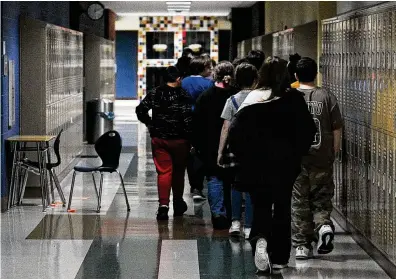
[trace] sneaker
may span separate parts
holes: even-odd
[[[272,271],[271,263],[269,257],[267,250],[267,242],[264,238],[260,238],[257,242],[256,247],[255,256],[254,258],[256,267],[258,270],[258,272],[267,272],[271,273]]]
[[[228,220],[226,216],[220,215],[213,215],[212,218],[213,229],[218,230],[224,230],[228,229],[230,225]]]
[[[249,239],[250,234],[251,232],[251,228],[246,228],[246,227],[243,229],[244,233],[245,239]]]
[[[169,218],[168,216],[169,206],[165,205],[160,205],[157,212],[157,216],[156,219],[159,220],[168,220]]]
[[[288,267],[288,264],[273,264],[272,267],[273,269],[277,269],[278,270],[284,269]]]
[[[174,201],[173,203],[174,217],[183,216],[183,214],[187,211],[188,207],[185,201],[183,200],[179,200],[181,201]]]
[[[300,246],[296,248],[296,259],[299,260],[306,260],[313,257],[313,250],[312,248],[308,248],[305,246]]]
[[[319,238],[318,242],[317,249],[318,254],[327,254],[331,252],[334,248],[334,246],[332,242],[334,238],[334,233],[332,228],[328,225],[324,225],[320,228],[319,233]]]
[[[202,191],[195,189],[193,192],[193,200],[196,201],[201,201],[206,200],[206,198],[203,193]]]
[[[240,221],[236,220],[232,221],[232,224],[229,230],[230,237],[231,236],[237,236],[237,237],[241,235],[241,225]]]

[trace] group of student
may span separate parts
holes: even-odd
[[[312,58],[302,58],[297,54],[291,55],[289,61],[274,57],[265,58],[264,53],[257,50],[250,51],[247,57],[230,62],[224,61],[215,64],[208,55],[195,56],[187,49],[176,65],[168,67],[164,77],[165,83],[148,93],[136,109],[138,119],[147,126],[152,139],[152,152],[158,176],[159,207],[157,214],[157,220],[168,220],[171,189],[173,194],[173,216],[182,216],[188,207],[183,199],[185,170],[187,169],[194,200],[206,198],[202,192],[204,179],[206,177],[213,228],[217,230],[228,229],[231,236],[243,236],[251,242],[256,267],[259,272],[270,272],[288,267],[292,244],[296,251],[296,260],[306,260],[313,257],[313,243],[317,242],[317,254],[327,254],[333,250],[334,226],[330,218],[334,193],[333,174],[334,155],[339,152],[343,122],[336,98],[332,93],[315,86],[318,65]],[[241,224],[243,201],[245,205],[245,217],[243,229]],[[152,117],[147,113],[152,109]]]

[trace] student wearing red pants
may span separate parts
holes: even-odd
[[[192,113],[190,96],[180,87],[181,75],[176,67],[171,66],[166,69],[164,79],[166,84],[158,87],[151,92],[150,91],[136,109],[136,113],[139,120],[147,126],[152,140],[152,151],[158,177],[159,208],[157,214],[157,220],[167,220],[169,208],[171,189],[173,193],[173,204],[174,216],[182,216],[187,209],[187,205],[183,199],[185,170],[187,165],[190,148],[189,140],[192,130]],[[152,109],[152,117],[147,113]]]

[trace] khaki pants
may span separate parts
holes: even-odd
[[[334,195],[333,169],[332,165],[326,168],[316,168],[311,166],[303,165],[302,170],[295,182],[292,195],[292,236],[293,246],[296,247],[304,245],[305,246],[310,247],[312,242],[317,240],[317,233],[322,225],[330,225],[334,231],[334,226],[330,218],[331,213],[333,208],[332,203],[332,199]]]

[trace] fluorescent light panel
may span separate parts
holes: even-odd
[[[180,7],[169,7],[168,10],[190,10],[190,8]]]
[[[171,2],[166,2],[167,5],[191,5],[191,2],[185,2],[183,1],[184,2],[179,1],[181,2],[177,1],[173,1]]]
[[[186,5],[169,5],[168,8],[190,8],[190,6]]]

